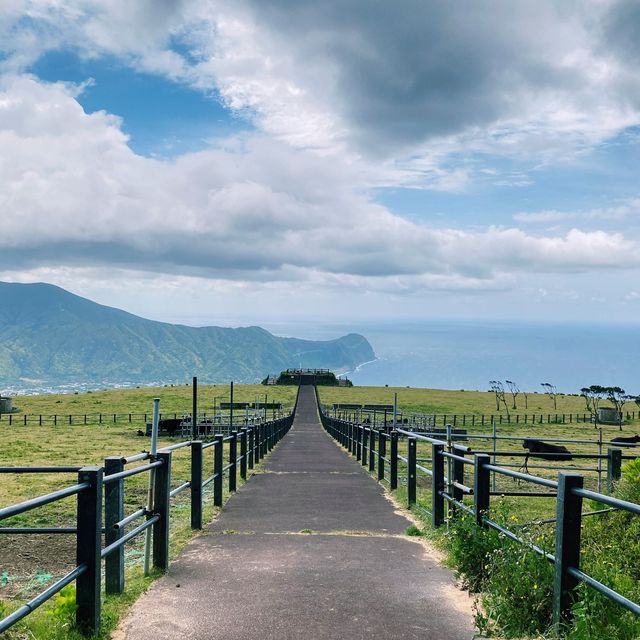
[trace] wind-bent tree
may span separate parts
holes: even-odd
[[[528,408],[528,392],[523,390],[521,392],[524,398],[525,404],[525,410],[529,409]]]
[[[581,388],[581,395],[585,400],[587,410],[590,414],[594,423],[594,427],[597,428],[598,420],[598,413],[600,402],[607,397],[607,388],[600,385],[592,385],[588,387]]]
[[[520,392],[519,388],[515,382],[508,380],[504,380],[508,388],[513,400],[512,409],[516,410],[517,406],[516,399]]]
[[[607,400],[615,407],[619,428],[622,431],[623,413],[624,404],[631,398],[626,394],[625,390],[617,386],[613,386],[611,387],[606,387]]]
[[[548,383],[540,383],[544,390],[544,393],[548,395],[553,402],[554,410],[557,410],[557,391],[556,386],[552,384],[547,382]]]
[[[489,382],[490,386],[490,390],[494,392],[496,401],[496,406],[499,412],[501,403],[503,405],[507,415],[507,419],[511,418],[510,417],[509,410],[505,395],[504,387],[501,381],[493,380]]]

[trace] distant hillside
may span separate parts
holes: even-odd
[[[243,382],[259,381],[266,373],[280,371],[289,367],[312,367],[336,369],[350,369],[375,357],[371,344],[360,334],[351,334],[329,341],[315,341],[277,337],[259,327],[237,328],[207,327],[197,328],[147,320],[117,309],[101,305],[48,284],[16,284],[0,282],[0,384],[10,384],[22,379],[44,380],[57,384],[73,381],[182,381],[197,374],[203,382],[218,382],[232,379]]]

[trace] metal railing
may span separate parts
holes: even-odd
[[[494,414],[422,413],[415,413],[398,410],[396,417],[396,424],[405,426],[414,430],[426,430],[440,426],[444,428],[447,424],[451,424],[455,427],[489,427],[494,424],[503,425],[575,424],[581,423],[594,424],[594,420],[591,414],[586,412],[539,412],[511,413],[507,415],[498,411]],[[392,421],[393,415],[391,410],[371,410],[364,408],[340,409],[324,404],[320,407],[327,416],[347,421],[352,421],[361,423],[368,418],[374,427],[381,427],[388,426]],[[624,411],[623,420],[632,421],[640,418],[640,411]],[[612,426],[617,426],[618,422],[608,424],[598,419],[598,425],[605,424]]]
[[[190,490],[190,516],[192,529],[202,529],[203,490],[213,482],[213,505],[222,506],[224,478],[227,477],[229,493],[236,491],[238,478],[246,479],[248,471],[258,464],[287,432],[293,423],[293,413],[286,417],[234,430],[228,435],[216,434],[212,441],[190,440],[174,444],[159,450],[155,456],[145,452],[125,457],[113,456],[106,458],[103,467],[0,467],[0,473],[77,473],[77,483],[48,494],[0,509],[0,521],[67,498],[77,497],[76,527],[2,527],[0,533],[23,534],[32,533],[76,534],[76,567],[49,587],[0,621],[0,633],[4,632],[71,583],[76,581],[76,624],[83,633],[90,635],[98,633],[100,626],[101,600],[101,567],[104,559],[105,593],[110,594],[122,593],[125,588],[124,546],[151,527],[153,532],[152,562],[155,568],[165,571],[169,565],[169,539],[170,499],[184,491]],[[125,479],[154,470],[152,508],[142,507],[125,516]],[[172,488],[172,457],[175,450],[190,447],[190,479]],[[206,452],[212,449],[213,473],[206,477],[204,473]],[[132,528],[128,526],[143,520]],[[225,461],[225,449],[229,452]],[[132,463],[141,463],[129,468]]]
[[[512,541],[525,545],[555,565],[553,600],[554,621],[557,625],[569,622],[576,589],[581,582],[640,616],[640,605],[596,580],[580,569],[580,534],[583,517],[618,510],[640,515],[640,505],[624,501],[605,494],[584,489],[584,476],[573,473],[560,472],[556,481],[492,464],[493,455],[527,455],[510,452],[473,452],[470,447],[450,440],[446,441],[404,429],[379,428],[333,418],[320,409],[323,427],[364,466],[393,491],[398,488],[400,463],[406,471],[407,504],[410,509],[417,504],[418,474],[431,478],[431,507],[428,511],[434,528],[442,526],[446,520],[446,504],[451,515],[457,510],[472,515],[478,526],[494,528]],[[545,551],[490,518],[491,497],[495,496],[548,497],[556,500],[556,518],[545,522],[556,522],[555,554]],[[492,491],[492,474],[513,478],[545,489],[532,491]],[[606,454],[609,488],[620,478],[622,450],[610,448]],[[417,454],[419,441],[431,447],[430,467],[420,464]],[[582,502],[585,497],[609,507],[588,514],[582,512]],[[407,456],[400,455],[398,443],[401,439],[406,440]],[[465,484],[465,470],[469,466],[473,473],[472,484]],[[465,497],[473,498],[472,505],[464,502]],[[581,458],[595,456],[584,453]]]
[[[151,419],[151,414],[139,412],[102,412],[58,414],[13,413],[0,413],[0,424],[5,423],[11,426],[27,426],[31,425],[46,426],[91,426],[98,425],[148,423]],[[275,420],[287,414],[279,409],[259,409],[248,411],[236,411],[233,416],[233,425],[238,427],[269,420],[265,415],[265,411]],[[229,411],[218,410],[213,412],[198,412],[197,417],[198,424],[203,426],[212,425],[229,429],[231,416]],[[191,422],[191,411],[185,410],[176,412],[164,412],[159,415],[160,420],[184,418],[185,422]]]

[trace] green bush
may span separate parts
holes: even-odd
[[[582,537],[582,567],[589,575],[635,602],[640,602],[640,517],[624,511],[617,511],[585,519]],[[575,626],[568,636],[569,640],[637,640],[640,636],[640,618],[588,587],[581,584],[573,610],[575,617]],[[640,504],[640,458],[627,464],[623,469],[623,476],[615,492],[616,497]]]
[[[518,637],[546,632],[551,624],[552,609],[553,569],[551,564],[528,547],[513,542],[494,529],[476,526],[474,518],[466,514],[457,516],[452,522],[444,541],[450,562],[454,567],[465,588],[479,595],[481,606],[477,607],[476,623],[484,636],[498,633],[504,637]],[[490,514],[495,521],[514,524],[516,519],[502,502]],[[533,542],[538,546],[544,547],[544,535],[540,534]],[[526,538],[528,534],[520,532]]]
[[[487,578],[487,572],[493,556],[502,544],[502,538],[498,532],[492,529],[482,528],[477,526],[473,517],[466,514],[460,514],[452,520],[448,531],[445,535],[445,545],[448,555],[449,564],[453,567],[464,588],[473,593],[479,593],[484,589]]]
[[[505,539],[502,545],[492,556],[482,602],[488,617],[498,622],[502,635],[507,638],[520,637],[524,635],[535,635],[546,632],[550,628],[552,621],[553,565],[527,547]]]

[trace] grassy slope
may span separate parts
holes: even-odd
[[[8,426],[4,419],[0,426],[0,465],[61,465],[100,464],[105,456],[135,453],[149,446],[146,438],[139,438],[136,433],[143,423],[90,426]],[[183,386],[118,390],[69,395],[20,397],[15,402],[21,413],[39,414],[128,413],[151,413],[153,397],[161,397],[161,410],[167,413],[189,413],[191,409],[191,386]],[[496,413],[493,396],[489,393],[398,388],[355,387],[351,388],[320,388],[320,396],[323,403],[343,402],[392,403],[394,393],[398,393],[399,408],[407,412],[462,414]],[[28,476],[3,476],[0,488],[0,507],[59,488],[61,476]],[[505,425],[499,427],[499,434],[515,433],[543,437],[595,437],[595,430],[589,425]],[[280,401],[291,407],[297,390],[293,387],[266,387],[258,385],[238,385],[235,389],[235,401],[254,401],[257,395],[261,401],[267,392],[269,401]],[[51,505],[16,520],[16,524],[73,523],[73,500],[68,500],[63,504]],[[548,514],[555,501],[540,499],[513,499],[519,517],[528,520]],[[199,411],[212,411],[214,396],[217,403],[228,399],[229,389],[227,385],[200,385],[199,390]],[[129,480],[127,486],[128,511],[143,504],[147,477]],[[175,453],[174,469],[176,476],[175,484],[188,477],[189,463],[187,449]],[[552,412],[551,399],[541,394],[532,394],[529,398],[529,413]],[[584,412],[582,399],[573,395],[558,398],[558,412]],[[183,541],[190,536],[186,520],[188,510],[178,506],[175,527]],[[429,489],[427,483],[420,497],[426,507],[429,503]],[[616,427],[605,427],[604,437],[613,437],[619,433]],[[637,424],[625,427],[626,434],[637,431]],[[428,457],[429,452],[427,446],[418,452],[421,457]],[[144,582],[136,578],[137,590],[144,588]],[[121,601],[112,605],[116,610],[123,605]],[[68,482],[73,482],[73,476],[66,476]],[[398,498],[404,497],[402,487]]]

